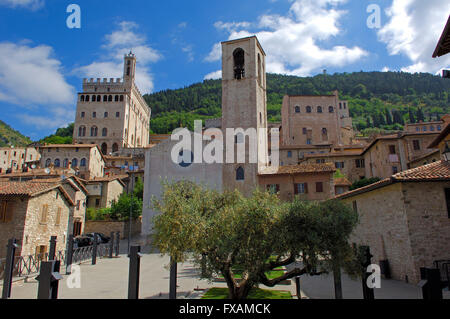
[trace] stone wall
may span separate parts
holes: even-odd
[[[9,239],[14,238],[18,240],[20,245],[22,244],[22,240],[24,231],[25,223],[26,212],[28,207],[28,200],[12,199],[14,200],[7,200],[8,204],[7,208],[8,214],[12,214],[12,220],[9,222],[0,222],[0,258],[5,258],[6,256],[7,249],[6,247]],[[2,197],[0,200],[4,200]]]
[[[105,234],[106,236],[110,236],[111,232],[120,232],[121,240],[127,238],[129,231],[129,222],[103,221],[87,221],[85,227],[85,233],[91,233],[96,232]],[[133,221],[131,226],[132,230],[131,232],[133,237],[141,233],[142,223],[141,219],[136,219],[138,220]]]

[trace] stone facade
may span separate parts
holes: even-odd
[[[450,188],[450,182],[424,182],[398,183],[392,184],[359,194],[344,196],[343,200],[357,209],[360,219],[360,223],[352,235],[351,242],[370,246],[372,254],[374,255],[373,262],[378,264],[382,260],[388,260],[390,265],[392,275],[394,279],[417,283],[420,279],[419,267],[432,267],[435,260],[450,259],[450,221],[445,190]],[[427,189],[427,196],[423,196],[423,189]]]
[[[283,100],[282,111],[282,120],[283,134],[282,145],[286,146],[307,145],[335,145],[352,144],[351,137],[353,137],[352,120],[349,115],[348,102],[339,100],[337,90],[334,95],[314,96],[285,96]]]
[[[94,81],[94,79],[83,79],[83,92],[78,94],[78,100],[73,139],[74,143],[97,144],[104,155],[119,153],[124,148],[148,147],[149,143],[149,136],[151,111],[135,84],[136,58],[134,54],[130,53],[124,57],[124,74],[123,79],[106,79]]]
[[[87,200],[87,208],[107,208],[111,207],[113,201],[117,201],[124,192],[125,188],[125,184],[117,177],[111,177],[109,178],[104,178],[91,180],[86,182],[86,187],[89,192]]]
[[[41,167],[55,167],[72,168],[78,175],[80,177],[84,179],[89,179],[97,177],[103,177],[106,164],[103,156],[97,145],[77,144],[72,145],[46,145],[41,147]]]
[[[4,174],[10,172],[22,171],[22,169],[31,168],[33,164],[38,165],[41,157],[39,152],[37,148],[31,147],[26,148],[0,148],[0,174]]]
[[[251,163],[249,154],[250,146],[247,138],[238,139],[234,146],[235,159],[239,143],[245,142],[245,163],[239,164],[232,164],[226,163],[222,166],[223,188],[232,190],[237,189],[247,196],[258,186],[258,174],[264,166],[268,165],[268,150],[266,84],[265,60],[267,56],[255,36],[246,38],[224,42],[222,44],[222,128],[225,137],[226,129],[236,129],[240,128],[244,130],[251,129],[264,133],[257,137],[256,146],[258,157],[258,163]],[[243,178],[236,178],[241,172]],[[227,151],[227,145],[223,148]]]
[[[115,233],[120,232],[120,238],[124,239],[128,238],[129,230],[129,222],[105,221],[87,221],[86,224],[85,233],[102,233],[106,235],[106,236],[110,236],[112,231]],[[131,229],[131,233],[132,237],[141,233],[142,222],[140,218],[136,220],[132,221]]]
[[[19,242],[20,247],[17,254],[22,256],[31,255],[42,252],[48,252],[50,239],[52,235],[58,237],[57,247],[57,251],[63,251],[66,247],[66,240],[72,229],[70,222],[74,206],[69,202],[60,189],[55,188],[51,190],[35,196],[25,198],[0,196],[3,202],[6,200],[8,213],[12,215],[10,220],[6,222],[0,220],[0,258],[4,258],[6,251],[6,246],[8,239],[15,237]],[[43,219],[43,214],[46,215]]]

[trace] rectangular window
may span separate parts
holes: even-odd
[[[280,185],[276,184],[271,184],[267,185],[267,191],[271,193],[271,194],[275,194],[279,193],[280,189]]]
[[[323,193],[323,182],[317,182],[316,185],[316,192],[319,193]]]
[[[40,223],[42,224],[46,224],[47,223],[48,209],[48,205],[46,204],[44,204],[41,209]]]
[[[420,150],[420,141],[418,140],[414,140],[413,143],[413,147],[415,151]]]
[[[302,194],[307,194],[308,192],[308,187],[307,183],[297,183],[295,184],[294,185],[294,193],[295,195]]]
[[[311,139],[307,139],[307,145],[311,145],[312,144],[312,140]]]
[[[365,168],[365,160],[363,159],[359,159],[355,160],[356,169],[357,168]]]
[[[445,191],[446,200],[447,208],[448,217],[450,218],[450,188],[446,188]]]
[[[57,213],[56,217],[55,226],[59,226],[61,222],[62,208],[60,207],[58,207]]]
[[[389,145],[389,154],[392,155],[396,154],[396,150],[395,145]]]
[[[399,167],[395,166],[391,168],[393,169],[392,170],[394,175],[398,173],[398,168]]]
[[[343,162],[337,162],[335,163],[336,169],[344,169],[345,165],[345,163]]]
[[[100,199],[96,199],[96,207],[99,207],[100,205]]]
[[[292,151],[288,151],[288,155],[287,153],[288,158],[291,158],[292,156]]]
[[[116,112],[116,118],[119,118],[120,116],[120,112]]]
[[[306,135],[307,133],[307,128],[303,128],[303,134]]]
[[[324,164],[325,163],[325,159],[317,159],[316,162],[318,164]]]
[[[1,201],[0,204],[0,223],[5,223],[6,221],[7,204],[7,202],[5,201]]]

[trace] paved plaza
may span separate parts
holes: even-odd
[[[128,290],[128,278],[129,258],[124,254],[117,258],[110,259],[106,258],[98,260],[97,265],[93,266],[89,263],[80,264],[81,276],[81,288],[67,288],[68,276],[63,275],[64,279],[59,284],[59,299],[126,299]],[[156,253],[145,253],[141,259],[140,299],[168,299],[169,287],[169,257],[164,257]],[[212,282],[199,279],[199,269],[194,267],[192,263],[186,263],[178,266],[178,280],[177,299],[199,299],[210,287],[227,287],[224,283]],[[302,276],[301,281],[302,297],[313,299],[334,299],[333,275],[323,275],[318,277]],[[381,289],[375,291],[376,299],[421,299],[421,290],[414,285],[392,280],[383,280]],[[28,281],[18,281],[13,284],[12,293],[12,299],[36,299],[37,295],[38,283],[31,277]],[[345,299],[362,299],[362,294],[361,282],[352,280],[343,273],[342,279],[343,293]],[[295,284],[290,285],[282,285],[269,289],[290,291],[295,296]],[[450,300],[450,292],[444,292],[444,297]]]

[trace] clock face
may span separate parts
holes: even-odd
[[[187,150],[185,151],[181,151],[179,154],[178,159],[178,163],[180,166],[185,168],[191,166],[194,161],[194,156],[192,152]],[[189,154],[190,156],[190,161],[185,162],[184,159],[185,153],[187,153],[189,159]]]

